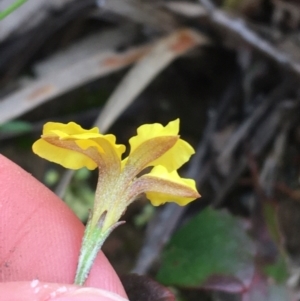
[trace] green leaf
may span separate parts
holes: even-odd
[[[240,292],[249,286],[254,273],[254,245],[251,239],[248,237],[240,220],[226,212],[220,212],[207,208],[191,220],[176,233],[173,236],[163,255],[163,261],[157,277],[160,282],[166,285],[177,285],[183,287],[201,287],[217,289],[234,292]]]

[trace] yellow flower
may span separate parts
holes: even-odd
[[[179,118],[164,126],[158,123],[142,125],[137,130],[137,135],[129,139],[130,149],[128,157],[122,160],[122,155],[125,151],[125,146],[116,144],[115,135],[102,135],[96,127],[86,131],[74,122],[66,124],[50,122],[44,125],[43,133],[40,139],[33,144],[34,153],[52,162],[58,163],[67,168],[74,169],[85,167],[91,170],[99,167],[99,177],[97,186],[93,211],[89,220],[83,242],[81,258],[85,258],[90,253],[96,254],[100,248],[98,243],[93,247],[86,241],[94,239],[96,231],[103,244],[106,236],[118,225],[118,221],[128,205],[144,192],[154,206],[156,206],[169,202],[175,202],[182,206],[187,204],[200,196],[196,189],[194,180],[181,178],[177,173],[177,169],[187,162],[194,151],[190,144],[180,138],[178,134],[179,130]],[[152,166],[152,170],[147,174],[139,176],[142,170]]]
[[[85,130],[73,122],[66,124],[50,122],[44,125],[43,133],[40,139],[33,144],[33,151],[40,156],[52,162],[58,163],[67,168],[74,169],[85,167],[92,169],[99,167],[100,177],[108,178],[110,174],[114,176],[111,183],[106,183],[106,185],[111,184],[113,191],[119,190],[116,185],[122,183],[128,185],[122,189],[122,195],[125,192],[126,188],[130,190],[129,196],[131,200],[126,200],[126,205],[139,195],[133,192],[134,188],[139,186],[143,183],[144,190],[138,189],[139,194],[146,192],[147,196],[154,205],[160,205],[168,201],[174,201],[180,205],[185,205],[199,196],[195,187],[194,181],[180,178],[175,171],[187,161],[194,152],[193,148],[185,141],[179,138],[178,134],[179,130],[179,119],[171,122],[165,127],[160,124],[148,124],[140,126],[137,131],[137,135],[131,138],[129,141],[131,147],[129,156],[121,162],[121,157],[125,150],[125,146],[116,144],[116,139],[114,135],[104,135],[100,133],[98,128],[95,127],[89,130]],[[136,180],[135,179],[138,173],[148,166],[155,166],[148,176],[143,176]],[[97,199],[98,202],[107,202],[107,200],[101,200]],[[108,182],[103,179],[99,179],[100,182]],[[108,190],[104,187],[99,187],[99,189]],[[173,186],[177,183],[176,190]]]
[[[120,160],[122,154],[125,150],[125,146],[115,144],[115,135],[103,135],[99,133],[99,129],[95,127],[89,130],[85,130],[75,123],[71,122],[67,124],[49,122],[44,125],[42,137],[33,144],[33,151],[39,156],[52,162],[58,163],[66,168],[73,169],[78,169],[85,167],[91,170],[95,169],[99,165],[97,161],[103,158],[103,160],[111,160],[105,152],[103,148],[109,148],[113,153],[111,157],[117,156]],[[89,148],[93,148],[97,150],[97,157],[99,153],[99,158],[94,158],[88,151]]]

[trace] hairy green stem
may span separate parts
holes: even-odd
[[[83,285],[87,278],[95,260],[97,255],[106,239],[113,230],[119,225],[124,222],[118,222],[105,231],[103,232],[102,225],[103,227],[104,220],[106,216],[103,216],[103,221],[99,224],[95,226],[91,223],[91,219],[87,224],[83,239],[79,257],[75,279],[73,284],[79,285]]]
[[[97,255],[109,233],[102,233],[101,229],[97,228],[92,229],[89,222],[88,224],[83,238],[77,269],[74,284],[83,285],[91,269],[95,259]]]

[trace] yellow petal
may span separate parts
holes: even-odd
[[[118,171],[120,170],[122,153],[125,151],[125,146],[116,144],[116,139],[114,135],[103,135],[99,133],[99,129],[95,127],[95,128],[88,130],[83,129],[82,127],[73,122],[66,124],[51,122],[44,124],[42,139],[46,143],[39,142],[34,145],[34,152],[44,158],[62,165],[67,168],[76,169],[80,168],[84,166],[90,169],[94,169],[96,164],[103,169],[114,168]]]
[[[89,130],[84,129],[79,125],[73,122],[68,122],[70,123],[66,124],[55,122],[49,122],[44,125],[43,130],[43,135],[52,135],[54,131],[58,131],[62,132],[64,136],[74,135],[87,134],[99,134],[99,128],[95,127]]]
[[[179,131],[179,119],[170,122],[169,123],[165,128],[164,126],[158,123],[151,124],[147,124],[140,126],[137,130],[137,136],[132,137],[129,141],[130,147],[131,145],[130,153],[131,153],[140,145],[146,141],[152,138],[163,136],[177,136]]]
[[[130,155],[127,160],[127,163],[124,169],[124,173],[129,177],[133,178],[140,172],[145,168],[150,165],[156,160],[165,154],[169,150],[174,146],[178,140],[177,134],[172,136],[161,136],[149,139],[144,142],[135,149]]]
[[[172,182],[185,185],[191,188],[195,191],[196,191],[195,181],[190,179],[181,178],[177,172],[177,171],[168,172],[168,170],[163,166],[157,166],[153,168],[148,175],[154,177],[167,180]]]
[[[94,147],[98,149],[99,153],[104,153],[104,143],[107,145],[106,150],[110,149],[110,152],[115,152],[115,154],[119,159],[121,162],[121,157],[125,150],[126,149],[124,145],[121,145],[115,144],[116,139],[114,135],[108,134],[110,135],[100,135],[100,136],[96,138],[86,139],[76,139],[74,140],[78,146],[84,150],[88,149],[90,147]]]
[[[184,206],[196,199],[194,198],[182,197],[169,195],[165,194],[152,192],[147,192],[146,195],[147,199],[151,202],[153,206],[159,206],[164,204],[168,202],[172,202],[176,203],[181,206]]]
[[[67,149],[58,147],[49,143],[42,139],[38,139],[33,145],[33,152],[41,157],[50,161],[61,165],[69,169],[79,169],[85,167],[91,170],[96,169],[97,165],[93,160],[81,153]]]
[[[132,198],[136,197],[139,194],[145,192],[147,197],[153,205],[157,206],[165,203],[166,202],[175,202],[181,206],[185,205],[194,200],[200,196],[196,189],[195,180],[189,179],[181,178],[176,171],[168,172],[166,168],[162,166],[155,166],[150,173],[142,176],[134,182],[131,188],[131,192]]]
[[[73,134],[69,134],[59,130],[52,130],[51,133],[53,135],[49,135],[50,137],[55,136],[59,137],[60,140],[83,140],[94,139],[104,136],[98,133],[89,133]],[[43,135],[43,137],[47,136],[48,135]]]
[[[101,144],[101,139],[104,139],[108,141],[116,153],[119,159],[121,160],[122,154],[125,152],[126,148],[124,145],[120,144],[116,144],[116,138],[115,136],[111,134],[106,134],[108,135],[102,135],[102,137],[96,138],[92,140],[96,141],[100,146]]]
[[[116,140],[114,135],[104,135],[100,138],[84,140],[75,140],[75,142],[84,152],[88,152],[90,147],[92,147],[98,150],[98,156],[99,168],[105,169],[105,172],[109,173],[113,172],[115,174],[120,173],[121,169],[121,158],[122,154],[125,150],[125,145],[119,145],[115,144],[115,140]],[[104,172],[104,170],[101,171]]]
[[[178,136],[179,126],[179,119],[175,119],[177,120],[172,121],[164,127],[160,124],[157,123],[153,124],[148,124],[140,126],[137,131],[137,136],[132,137],[129,141],[131,148],[129,156],[139,147],[143,144],[148,140],[156,137],[169,136]],[[189,160],[190,156],[195,152],[191,145],[182,139],[178,139],[174,146],[168,150],[158,158],[152,161],[148,166],[162,165],[166,167],[168,171],[172,171],[177,169]]]
[[[195,152],[193,148],[190,144],[185,141],[181,139],[178,139],[178,140],[173,147],[166,152],[160,157],[151,163],[151,166],[162,165],[166,167],[168,171],[172,171],[176,170],[181,167],[184,163],[186,163]]]

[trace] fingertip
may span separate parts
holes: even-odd
[[[35,278],[42,281],[73,284],[82,237],[84,230],[84,226],[71,210],[56,195],[21,168],[0,154],[0,272],[0,282],[9,281],[30,281]],[[121,295],[126,296],[120,280],[104,255],[101,251],[85,285],[92,286],[112,291]]]
[[[38,282],[38,280],[34,280],[30,282],[10,282],[3,284],[0,283],[0,300],[19,301],[42,301],[46,300],[59,301],[128,301],[128,300],[119,295],[115,293],[100,289],[92,288],[84,288],[76,286],[53,283]]]
[[[111,292],[99,289],[91,288],[78,288],[78,289],[68,292],[67,293],[56,298],[53,300],[62,301],[129,301],[126,297],[126,299],[119,295]]]

